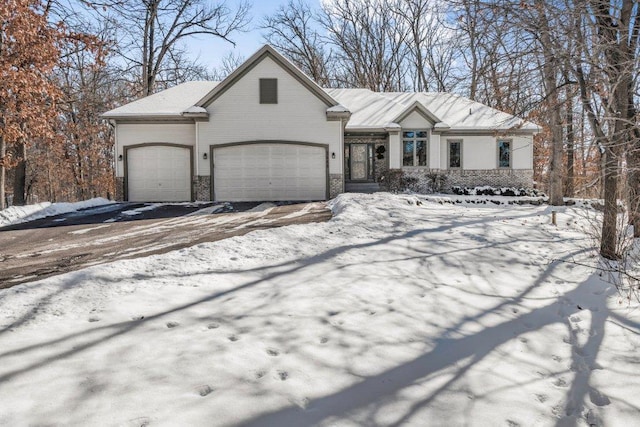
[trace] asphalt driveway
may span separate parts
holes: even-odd
[[[255,211],[257,204],[159,205],[155,206],[145,205],[120,204],[108,205],[7,227],[0,228],[0,289],[54,275],[120,259],[128,259],[162,253],[206,242],[210,242],[248,233],[253,230],[277,227],[286,225],[325,221],[331,218],[331,213],[324,202],[315,202],[268,207]]]

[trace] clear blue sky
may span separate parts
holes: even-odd
[[[232,51],[235,56],[240,55],[247,58],[260,48],[264,43],[262,32],[259,28],[264,16],[272,13],[280,6],[286,4],[289,0],[248,0],[253,3],[251,11],[252,20],[246,33],[238,33],[230,38],[237,43],[235,48],[229,43],[213,37],[203,37],[191,39],[188,44],[188,48],[192,58],[198,58],[199,62],[204,65],[209,69],[220,65],[222,58],[226,56]],[[226,0],[227,6],[235,7],[241,0]],[[315,6],[319,4],[319,0],[306,0],[308,4]]]

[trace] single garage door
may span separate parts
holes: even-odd
[[[214,196],[217,201],[277,201],[300,200],[326,200],[327,170],[326,147],[294,144],[268,143],[256,143],[213,148]]]
[[[149,145],[140,147],[131,148],[127,149],[127,172],[128,200],[140,202],[178,202],[191,200],[191,149],[186,147],[163,145]]]

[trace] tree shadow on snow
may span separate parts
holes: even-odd
[[[379,406],[418,381],[447,369],[452,369],[455,373],[438,388],[411,406],[391,425],[398,426],[414,420],[421,409],[426,407],[468,373],[471,368],[500,346],[514,338],[514,331],[521,335],[550,325],[559,324],[567,326],[571,348],[573,380],[567,382],[566,403],[558,417],[557,427],[577,425],[580,418],[597,423],[597,413],[589,411],[585,404],[587,400],[596,406],[607,406],[611,400],[590,384],[592,371],[598,369],[597,358],[603,339],[604,324],[612,317],[632,330],[639,326],[608,311],[604,302],[608,294],[596,296],[602,302],[596,310],[590,306],[591,322],[588,330],[582,328],[581,312],[587,309],[581,300],[583,295],[594,292],[590,288],[597,279],[589,279],[544,306],[466,336],[452,338],[452,333],[491,314],[520,304],[538,286],[548,279],[562,262],[570,260],[581,251],[576,251],[553,263],[523,292],[471,317],[467,317],[441,334],[432,349],[410,361],[364,379],[353,385],[326,396],[311,400],[306,410],[293,406],[258,416],[244,424],[259,426],[313,425],[328,421],[335,417],[346,417],[358,410]],[[0,366],[3,358],[22,357],[35,361],[0,375],[0,384],[22,374],[84,351],[135,330],[147,323],[251,288],[261,283],[292,274],[320,262],[328,261],[350,250],[365,250],[388,243],[412,238],[423,234],[471,224],[490,224],[490,219],[467,221],[453,220],[450,224],[400,233],[381,240],[337,247],[314,256],[242,272],[263,272],[262,276],[246,283],[140,319],[96,327],[49,340],[0,353]],[[87,279],[81,275],[71,275],[72,280],[64,288],[71,288]],[[26,314],[11,327],[19,325],[29,319]],[[445,251],[434,254],[421,253],[417,257],[443,255]],[[42,348],[47,348],[46,355],[39,355]],[[487,240],[484,247],[497,244]],[[370,425],[376,425],[375,419],[370,419]]]

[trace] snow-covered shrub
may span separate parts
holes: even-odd
[[[457,186],[452,186],[452,192],[457,195],[476,195],[499,196],[522,197],[545,197],[544,193],[536,189],[509,187],[500,187],[480,186],[472,188]]]

